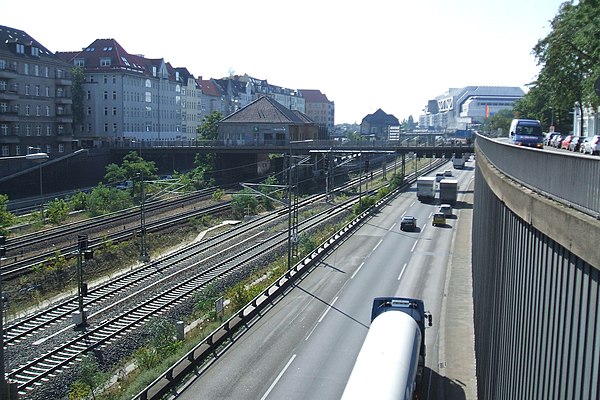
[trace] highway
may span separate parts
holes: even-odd
[[[372,298],[379,296],[402,296],[424,299],[426,309],[433,314],[433,326],[426,331],[427,352],[425,377],[421,399],[438,399],[449,398],[444,394],[445,339],[444,320],[440,324],[449,273],[448,268],[456,237],[456,226],[463,212],[472,211],[461,200],[467,189],[472,190],[474,161],[469,161],[465,170],[453,170],[454,176],[459,179],[459,200],[454,218],[448,219],[446,227],[432,227],[431,222],[432,213],[437,209],[436,203],[424,204],[417,201],[415,187],[407,190],[387,205],[332,253],[261,318],[200,376],[187,383],[180,394],[172,398],[181,399],[339,399],[369,327]],[[399,221],[404,214],[416,216],[419,229],[414,232],[400,232]],[[450,162],[439,170],[452,169]]]

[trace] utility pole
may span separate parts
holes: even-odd
[[[73,321],[77,328],[84,328],[87,324],[87,314],[88,310],[84,308],[83,297],[87,295],[87,284],[83,282],[83,260],[88,260],[93,259],[93,254],[92,250],[88,248],[88,235],[83,234],[78,236],[77,266],[78,297],[78,311],[73,314]]]

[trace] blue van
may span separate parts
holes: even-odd
[[[545,136],[544,135],[541,124],[539,120],[523,119],[513,119],[511,123],[509,134],[510,142],[516,145],[531,147],[542,149]]]

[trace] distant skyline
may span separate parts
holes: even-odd
[[[129,53],[164,59],[175,67],[185,67],[196,77],[221,78],[233,73],[267,80],[270,84],[293,89],[318,89],[336,104],[335,123],[357,123],[380,108],[402,120],[412,115],[416,121],[427,101],[453,88],[468,86],[524,86],[535,79],[539,69],[531,52],[536,43],[550,32],[550,24],[563,0],[507,0],[500,2],[481,0],[433,0],[325,1],[307,0],[295,3],[272,0],[213,2],[196,2],[184,0],[174,3],[151,3],[108,0],[90,3],[68,0],[59,3],[37,0],[25,3],[3,1],[0,5],[0,24],[25,31],[51,51],[78,51],[100,38],[113,38]]]

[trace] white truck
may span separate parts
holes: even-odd
[[[426,201],[434,199],[436,194],[436,177],[417,177],[417,197],[419,201]]]
[[[455,154],[452,160],[453,162],[453,167],[456,169],[463,169],[465,165],[465,159],[464,155],[457,155]]]
[[[456,204],[458,191],[458,179],[453,179],[448,178],[440,180],[440,202],[442,203],[454,205]]]

